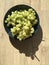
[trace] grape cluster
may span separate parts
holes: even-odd
[[[38,21],[37,20],[35,11],[33,9],[29,9],[27,10],[23,10],[17,11],[17,10],[11,13],[11,15],[8,15],[8,16],[5,21],[5,22],[9,28],[12,24],[12,28],[10,28],[12,35],[18,37],[16,38],[20,40],[20,41],[25,39],[31,36],[32,36],[32,35],[34,32],[34,25],[37,24]]]

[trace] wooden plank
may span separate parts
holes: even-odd
[[[41,7],[40,3],[41,4],[40,1],[41,0],[31,0],[31,5],[36,11],[40,11],[40,5]]]
[[[47,0],[41,0],[41,9],[42,11],[45,10],[43,11],[47,10],[45,11],[49,10],[49,1]]]
[[[14,0],[14,5],[21,4],[31,5],[30,4],[30,0]]]
[[[49,59],[49,29],[48,31],[49,27],[49,8],[48,10],[49,5],[48,7],[49,3],[48,0],[13,0],[15,1],[11,0],[0,0],[0,65],[49,65],[49,61],[48,63]],[[31,42],[29,42],[29,41],[28,39],[28,43],[30,43],[30,44],[27,45],[24,45],[26,46],[22,45],[23,46],[25,47],[20,48],[22,47],[18,46],[15,47],[17,48],[14,47],[10,41],[10,40],[7,34],[4,29],[3,23],[3,19],[5,14],[7,10],[13,6],[17,5],[18,4],[25,4],[30,5],[37,11],[40,18],[40,22],[41,28],[39,32],[36,36],[37,37],[33,37],[33,40],[30,39]],[[31,57],[34,56],[34,59]],[[18,43],[16,42],[12,41],[15,43]],[[32,45],[31,43],[33,43]]]

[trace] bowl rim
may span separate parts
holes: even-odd
[[[31,6],[27,4],[18,4],[14,6],[13,6],[7,10],[4,16],[4,21],[3,19],[4,23],[3,21],[4,28],[8,35],[13,38],[13,36],[11,36],[11,34],[10,29],[8,33],[5,26],[5,20],[7,17],[6,16],[11,9],[18,6],[25,6],[29,7],[35,11],[36,13],[38,17],[37,16],[38,20],[38,24],[36,29],[34,33],[35,34],[38,30],[40,23],[39,25],[40,21],[39,18],[40,20],[38,13],[39,12],[36,12],[36,10]],[[8,27],[8,29],[9,29],[9,28]]]

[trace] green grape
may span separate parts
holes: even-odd
[[[19,15],[19,18],[23,18],[23,15]]]
[[[11,14],[11,19],[15,18],[16,14],[14,13]]]
[[[15,27],[12,28],[16,31],[17,28]]]
[[[30,16],[28,16],[27,19],[30,20]]]
[[[15,21],[18,23],[21,24],[21,20],[19,19]]]
[[[27,19],[24,19],[25,22],[27,22]]]
[[[17,10],[13,13],[17,14],[18,13]]]
[[[25,10],[24,11],[23,17],[24,16],[25,17],[29,15],[29,12]]]
[[[9,22],[10,20],[10,18],[5,19]]]
[[[17,36],[17,39],[19,39],[19,36]]]
[[[26,36],[26,33],[23,29],[23,36]]]
[[[18,31],[20,31],[20,28],[15,29]]]
[[[36,24],[38,22],[36,18],[35,20]]]
[[[12,27],[14,28],[11,28],[12,35],[15,36],[17,34],[16,27]]]
[[[30,14],[27,18],[29,19],[27,20],[34,20],[36,17],[34,15]]]
[[[21,33],[23,32],[21,31],[17,37],[17,39],[22,40],[23,37]]]
[[[22,39],[23,38],[19,38],[20,42]]]
[[[8,19],[9,18],[12,16],[8,15]]]
[[[34,9],[32,12],[35,13]]]
[[[5,19],[5,23],[8,23],[7,19],[6,21]]]
[[[35,18],[35,16],[33,16],[29,19],[32,20],[36,19]]]
[[[25,25],[30,26],[31,26],[31,23],[28,19],[28,23]]]
[[[23,15],[17,14],[17,18],[21,19],[22,17],[23,19]]]
[[[7,24],[8,28],[12,23],[10,22],[8,22]]]
[[[26,22],[24,22],[23,25],[26,25]]]
[[[32,23],[33,26],[37,24],[37,23],[38,22],[36,18],[34,22],[33,20],[33,25]]]
[[[31,31],[30,33],[34,33],[34,28],[32,26]]]
[[[21,27],[21,24],[17,24],[16,26],[17,28]]]
[[[18,11],[18,14],[21,15],[22,15],[22,12]]]
[[[12,26],[15,26],[15,23],[12,22],[12,24],[11,22]]]
[[[16,32],[12,32],[12,36],[15,36],[17,33]]]
[[[28,30],[30,28],[28,26],[24,26],[24,28],[22,29]]]
[[[34,14],[35,15],[36,15],[35,11]]]
[[[17,20],[14,18],[13,21],[14,22]]]
[[[14,13],[12,10],[12,15]]]
[[[33,10],[31,9],[27,10],[31,13]]]
[[[15,31],[15,29],[11,28],[11,32],[14,33]]]
[[[23,16],[27,18],[27,16],[30,14],[28,12],[24,12],[24,15]]]

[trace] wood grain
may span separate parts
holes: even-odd
[[[47,0],[0,0],[0,65],[49,65],[49,1]],[[38,13],[40,20],[40,27],[38,33],[36,33],[36,34],[33,38],[28,40],[28,45],[26,42],[22,42],[26,44],[23,45],[22,43],[22,47],[20,44],[17,44],[19,43],[14,41],[16,40],[11,40],[6,32],[4,28],[3,23],[4,16],[8,9],[9,9],[13,6],[17,5],[18,4],[26,4],[32,6]]]

